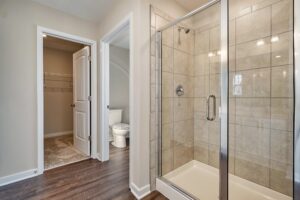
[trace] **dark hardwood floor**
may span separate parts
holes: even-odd
[[[84,200],[90,199],[109,200],[134,200],[135,198],[130,191],[128,186],[129,172],[129,148],[119,149],[111,146],[110,151],[110,160],[102,163],[96,160],[91,159],[57,168],[47,171],[42,175],[6,186],[0,187],[0,200],[14,200],[33,199],[35,200],[48,199],[63,200],[61,199]],[[147,200],[167,200],[164,196],[157,192],[153,192],[143,199]]]

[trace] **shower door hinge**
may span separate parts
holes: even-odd
[[[92,98],[90,97],[92,96],[88,96],[88,101],[91,101]]]

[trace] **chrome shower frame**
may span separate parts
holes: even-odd
[[[161,102],[162,98],[161,95],[161,82],[162,78],[161,73],[162,61],[161,57],[162,49],[162,31],[173,26],[186,19],[220,2],[221,4],[220,10],[221,14],[220,24],[221,22],[221,76],[220,74],[221,82],[221,106],[220,115],[221,119],[220,138],[220,152],[219,150],[220,159],[219,178],[220,176],[219,191],[220,200],[228,200],[228,164],[229,154],[228,147],[229,139],[228,134],[229,132],[228,127],[229,111],[228,113],[229,103],[229,55],[228,56],[229,49],[229,0],[213,0],[198,8],[184,16],[176,19],[170,23],[157,30],[156,35],[156,63],[158,71],[158,82],[157,86],[158,98],[158,113],[157,111],[158,127],[157,135],[158,141],[158,178],[164,181],[164,182],[190,199],[196,199],[196,198],[177,187],[167,180],[162,177],[162,172],[161,165],[162,161],[161,140],[162,126],[161,121],[162,117]],[[294,156],[293,163],[293,200],[300,200],[300,75],[299,77],[300,71],[300,0],[294,0],[294,44],[294,112],[294,148],[293,152]]]

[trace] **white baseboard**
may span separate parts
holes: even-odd
[[[135,197],[139,200],[148,195],[148,193],[149,195],[151,191],[150,190],[150,186],[149,184],[140,188],[138,187],[133,183],[131,183],[130,186],[131,191]]]
[[[38,175],[38,170],[36,169],[33,169],[29,170],[21,172],[16,173],[8,176],[0,177],[0,186],[2,186],[16,182],[29,178],[33,177]]]
[[[70,131],[56,132],[50,133],[46,133],[44,134],[44,138],[49,138],[61,136],[74,134],[73,133],[73,132],[71,129]]]

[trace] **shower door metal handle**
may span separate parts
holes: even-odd
[[[212,121],[214,121],[216,117],[216,99],[215,95],[209,95],[208,99],[207,97],[207,101],[206,104],[207,102],[207,107],[206,114],[207,120]],[[210,117],[210,112],[211,114],[210,109],[211,102],[210,104],[210,99],[213,99],[213,115],[214,116]]]

